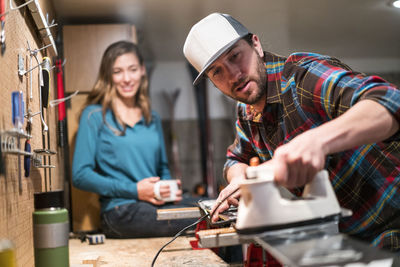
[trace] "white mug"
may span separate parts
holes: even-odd
[[[154,191],[156,198],[156,199],[166,201],[164,202],[168,202],[175,201],[177,198],[176,194],[178,191],[179,190],[177,180],[161,180],[157,182],[156,182],[154,186]],[[162,185],[169,185],[170,191],[170,196],[165,198],[162,198],[160,194],[160,186]]]

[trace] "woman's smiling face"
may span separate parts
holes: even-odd
[[[126,99],[130,98],[134,98],[139,89],[142,77],[145,73],[145,68],[141,65],[137,56],[133,53],[127,53],[117,57],[114,63],[112,70],[112,79],[113,83],[117,90],[117,95],[122,98]]]

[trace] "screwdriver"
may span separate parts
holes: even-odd
[[[44,57],[43,59],[42,66],[42,72],[43,82],[43,86],[41,86],[41,93],[42,103],[42,107],[47,109],[48,107],[50,95],[50,76],[51,62],[49,58],[48,57]]]
[[[24,123],[24,109],[23,92],[21,91],[13,91],[11,95],[12,97],[11,103],[12,105],[12,121],[14,125],[14,127],[19,131],[17,132],[21,132],[23,123]],[[21,168],[21,160],[19,154],[18,156],[18,172],[19,188],[19,192],[22,192]],[[17,139],[17,145],[18,151],[20,148],[20,137],[18,134]]]

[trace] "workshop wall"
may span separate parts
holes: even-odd
[[[187,63],[183,61],[156,61],[153,68],[150,83],[150,95],[152,104],[152,108],[158,112],[162,118],[170,169],[174,177],[181,177],[183,189],[188,192],[192,192],[196,185],[201,184],[205,178],[203,158],[200,156],[202,151],[199,120],[199,116],[196,102],[195,89],[192,83],[192,79],[189,68]],[[213,86],[211,82],[207,82],[207,107],[209,119],[209,142],[212,167],[212,176],[215,178],[217,185],[224,185],[225,182],[222,176],[222,169],[226,159],[226,149],[234,141],[235,101],[225,96]],[[177,143],[178,151],[178,162],[175,162],[175,158],[172,152],[172,141],[174,137]],[[173,105],[169,100],[176,91],[180,91]],[[180,173],[176,173],[176,169],[179,169]]]
[[[200,137],[199,122],[195,120],[178,120],[173,122],[176,130],[171,129],[171,120],[166,118],[163,122],[164,136],[171,174],[175,178],[181,177],[182,183],[182,187],[185,192],[194,193],[195,185],[202,184],[205,174],[202,170],[201,146]],[[234,141],[234,126],[229,119],[224,119],[213,119],[209,121],[210,133],[210,144],[212,152],[211,158],[212,160],[212,174],[218,186],[225,186],[226,182],[223,178],[223,167],[226,160],[226,149]],[[178,163],[174,162],[174,156],[172,150],[172,139],[176,137],[178,150]],[[180,173],[175,172],[177,168]]]
[[[1,167],[3,171],[0,176],[0,239],[8,239],[14,243],[17,262],[17,266],[22,267],[34,266],[34,259],[32,213],[34,209],[33,196],[35,192],[42,192],[48,190],[54,190],[63,189],[63,173],[58,167],[61,160],[60,155],[48,156],[42,156],[42,163],[56,166],[52,169],[37,168],[31,165],[29,178],[24,176],[24,156],[10,153],[6,151],[8,146],[14,142],[15,147],[24,150],[24,145],[27,138],[20,137],[20,147],[16,146],[18,138],[6,138],[7,132],[13,129],[11,95],[13,91],[21,91],[23,95],[24,109],[26,114],[29,109],[33,114],[41,110],[39,98],[40,97],[39,68],[34,69],[25,75],[18,75],[18,55],[22,56],[24,70],[30,70],[30,53],[28,49],[28,43],[32,50],[39,49],[47,44],[41,36],[45,31],[38,31],[38,27],[31,15],[35,7],[34,3],[17,10],[11,10],[5,17],[5,39],[6,49],[4,54],[0,56],[0,107],[0,128],[2,139]],[[43,136],[43,126],[41,122],[40,114],[32,117],[32,123],[30,143],[32,150],[45,148],[57,151],[56,108],[49,107],[44,110],[43,118],[49,129]],[[53,21],[54,15],[50,0],[38,0],[43,14],[48,14],[49,21]],[[39,63],[46,56],[53,59],[56,54],[54,48],[50,47],[37,53]],[[56,98],[53,70],[50,70],[50,93],[49,100]],[[13,7],[26,3],[25,1],[12,1]],[[27,119],[25,117],[22,129],[26,134]],[[6,11],[10,9],[8,0],[4,3]],[[38,65],[37,61],[33,58],[32,67]],[[32,84],[32,99],[30,99],[30,84]],[[52,29],[53,35],[56,29]]]

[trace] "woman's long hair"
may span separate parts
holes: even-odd
[[[112,80],[112,69],[117,58],[122,55],[129,53],[135,54],[138,58],[140,65],[144,67],[144,61],[137,45],[131,42],[125,41],[119,41],[110,45],[105,51],[103,55],[97,80],[92,90],[87,97],[84,107],[93,104],[100,104],[102,108],[103,121],[109,126],[105,119],[106,110],[110,109],[118,121],[123,126],[123,130],[121,131],[116,130],[116,132],[123,135],[127,125],[123,122],[115,111],[113,100],[117,95],[117,91]],[[148,92],[148,79],[146,73],[141,78],[139,89],[134,98],[135,103],[141,110],[146,123],[148,125],[151,121],[151,107]]]

